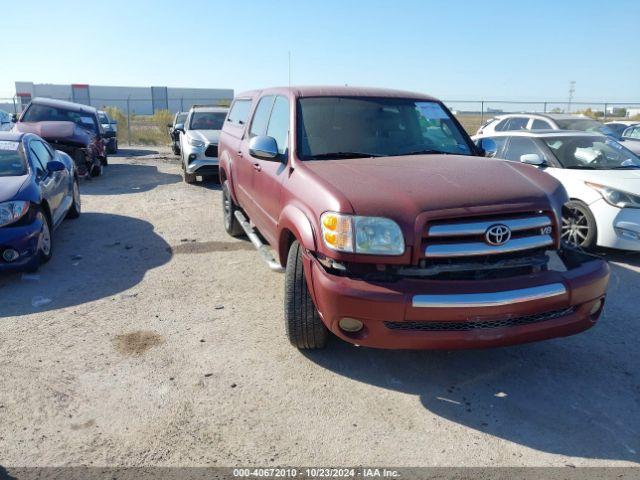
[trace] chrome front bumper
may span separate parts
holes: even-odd
[[[544,299],[554,298],[568,295],[566,288],[561,282],[551,284],[520,289],[504,291],[483,293],[451,294],[419,295],[413,296],[412,302],[412,306],[416,308],[462,308],[493,307]]]

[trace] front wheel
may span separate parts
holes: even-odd
[[[595,218],[587,205],[580,201],[572,200],[565,204],[563,208],[562,231],[562,240],[570,245],[587,249],[595,248],[597,237],[597,228]]]
[[[81,201],[78,180],[77,178],[74,178],[73,183],[72,200],[73,198],[72,204],[67,214],[67,218],[74,219],[78,218],[81,213]]]
[[[300,349],[320,349],[325,347],[328,339],[328,330],[321,320],[309,293],[303,268],[301,247],[298,241],[294,241],[290,248],[285,273],[285,300],[284,304],[287,335],[291,344]]]

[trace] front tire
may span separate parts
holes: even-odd
[[[301,247],[298,241],[294,241],[289,251],[285,275],[285,299],[284,304],[287,335],[290,343],[299,349],[320,349],[325,347],[328,339],[328,330],[322,321],[309,294],[303,268]]]
[[[36,256],[39,258],[39,264],[47,263],[52,257],[53,251],[53,238],[51,221],[48,216],[41,209],[36,213],[36,218],[41,221],[43,226],[39,236]]]
[[[228,181],[224,181],[222,188],[222,192],[223,200],[222,198],[224,228],[227,233],[233,237],[241,237],[245,232],[235,216],[235,213],[238,209],[230,194],[228,185]]]
[[[562,240],[570,245],[586,249],[591,249],[595,247],[597,239],[597,227],[595,219],[588,206],[581,201],[571,200],[565,204],[563,208],[562,229]]]
[[[78,218],[81,214],[81,199],[80,195],[78,179],[74,177],[73,186],[73,191],[72,193],[73,197],[73,201],[71,206],[67,214],[67,218],[72,219]]]

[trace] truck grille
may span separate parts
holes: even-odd
[[[205,156],[208,157],[218,157],[218,146],[213,144],[211,144],[206,148],[205,152]]]
[[[424,245],[423,256],[428,259],[448,259],[470,257],[491,256],[540,249],[554,245],[553,225],[550,217],[542,212],[531,212],[526,214],[517,214],[501,216],[472,218],[461,221],[439,221],[431,223],[427,226],[423,240]]]
[[[422,322],[413,321],[399,322],[383,322],[387,328],[392,330],[415,331],[469,331],[483,329],[488,329],[519,326],[531,324],[560,318],[568,315],[574,312],[575,308],[571,307],[565,309],[552,311],[538,314],[484,321],[477,320],[461,322],[430,322],[426,321]]]

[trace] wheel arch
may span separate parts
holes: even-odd
[[[278,224],[279,227],[277,252],[279,261],[282,266],[286,266],[289,249],[293,241],[297,240],[305,250],[316,251],[316,243],[313,228],[311,223],[307,216],[298,208],[292,205],[287,205],[282,212]]]

